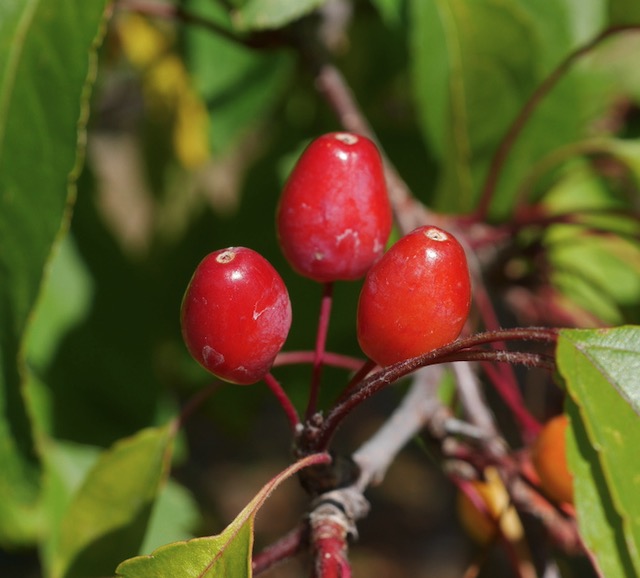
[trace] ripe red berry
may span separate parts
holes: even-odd
[[[260,381],[268,372],[276,356],[284,344],[290,328],[292,315],[289,295],[282,279],[270,263],[258,253],[250,249],[241,247],[232,247],[211,253],[202,260],[191,279],[183,299],[181,311],[181,323],[183,338],[191,355],[203,366],[221,379],[239,384],[248,384]]]
[[[392,219],[380,154],[372,141],[362,136],[349,133],[329,133],[313,141],[302,154],[285,185],[277,213],[277,226],[280,245],[287,260],[298,273],[320,282],[359,279],[383,253],[391,230]]]
[[[449,233],[433,226],[426,226],[416,229],[396,242],[387,252],[368,272],[361,291],[357,315],[357,333],[360,346],[367,355],[377,363],[384,366],[422,354],[447,344],[456,339],[463,327],[469,313],[471,296],[470,277],[464,250],[457,240]]]

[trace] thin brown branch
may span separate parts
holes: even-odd
[[[366,378],[358,389],[331,410],[317,432],[312,436],[303,437],[303,445],[308,445],[308,449],[313,451],[326,448],[335,431],[344,418],[356,407],[376,393],[419,368],[439,363],[458,361],[494,361],[512,363],[521,363],[528,366],[539,366],[547,368],[552,367],[552,359],[544,355],[494,350],[477,350],[478,346],[498,341],[525,340],[532,340],[555,343],[558,333],[556,329],[538,328],[516,328],[482,333],[458,340],[448,345],[420,356],[385,367]]]

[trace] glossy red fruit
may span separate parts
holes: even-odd
[[[314,140],[303,153],[293,170],[283,190],[277,213],[277,226],[279,241],[284,254],[293,268],[302,275],[320,282],[359,279],[383,253],[391,230],[392,218],[380,154],[372,141],[362,136],[349,133],[329,133]]]
[[[416,229],[396,242],[378,262],[368,272],[361,291],[357,315],[357,334],[361,348],[372,360],[383,366],[414,357],[445,345],[457,338],[465,323],[470,309],[471,293],[470,277],[464,250],[457,240],[448,232],[433,226],[425,226]]]
[[[259,381],[268,373],[276,356],[283,346],[289,331],[292,317],[290,299],[283,280],[270,263],[258,253],[250,249],[241,247],[232,247],[211,253],[203,259],[196,269],[184,296],[181,311],[181,323],[183,338],[192,356],[205,368],[223,380],[239,384],[249,384]]]

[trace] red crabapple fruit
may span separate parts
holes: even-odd
[[[194,272],[183,299],[181,310],[181,325],[183,338],[191,355],[205,368],[221,379],[238,384],[249,384],[257,382],[268,373],[275,358],[285,342],[291,325],[292,315],[289,296],[283,280],[270,263],[255,251],[242,247],[231,247],[211,253],[202,260]]]
[[[360,345],[365,354],[381,366],[385,366],[423,354],[450,343],[458,337],[466,321],[470,309],[471,295],[470,277],[464,249],[451,234],[434,226],[424,226],[416,229],[396,242],[368,272],[360,294],[357,315],[357,334]]]
[[[346,132],[326,134],[312,141],[301,156],[286,182],[277,211],[277,228],[280,245],[287,260],[298,273],[319,282],[329,282],[339,280],[354,280],[360,278],[383,253],[391,230],[392,218],[381,157],[375,144],[366,137]]]

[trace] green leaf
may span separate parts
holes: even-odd
[[[83,445],[65,441],[48,439],[45,443],[45,449],[44,453],[46,465],[45,488],[45,503],[48,525],[47,539],[41,544],[40,554],[46,576],[51,576],[52,564],[58,550],[61,525],[71,500],[81,485],[87,474],[99,458],[101,451],[100,447]]]
[[[25,345],[26,355],[31,367],[44,368],[49,364],[63,335],[84,318],[88,311],[92,295],[92,280],[79,254],[72,235],[66,235],[60,241],[48,263],[49,271],[47,281],[44,285],[33,315],[33,321],[30,326]]]
[[[290,53],[279,51],[270,51],[264,53],[246,48],[198,27],[191,27],[185,33],[186,56],[188,66],[197,90],[207,104],[211,119],[210,140],[213,152],[219,154],[224,153],[260,121],[264,119],[282,94],[293,69],[293,59]],[[225,26],[225,11],[214,3],[204,0],[188,0],[189,9]],[[213,66],[211,55],[217,55]]]
[[[270,29],[282,27],[304,16],[325,3],[326,0],[247,0],[233,15],[234,25],[241,30],[247,30]]]
[[[379,12],[387,25],[392,26],[397,26],[401,23],[403,12],[405,8],[405,0],[372,0],[372,2]]]
[[[123,562],[116,570],[117,577],[126,578],[171,578],[178,576],[185,578],[202,578],[206,577],[227,578],[247,578],[252,575],[251,560],[253,541],[253,529],[256,513],[269,496],[281,482],[292,476],[304,467],[327,462],[328,458],[327,454],[315,454],[298,461],[277,475],[268,483],[261,490],[222,533],[211,537],[205,537],[168,545],[158,549],[149,556],[141,556]]]
[[[95,48],[102,35],[106,0],[95,2],[42,0],[22,2],[2,2],[0,9],[0,416],[0,492],[3,498],[0,504],[0,543],[18,543],[31,541],[36,530],[40,469],[22,396],[23,366],[22,342],[30,314],[37,297],[52,244],[69,218],[68,203],[73,197],[70,175],[80,166],[77,144],[86,124],[89,90],[95,71]]]
[[[115,567],[122,559],[138,553],[144,539],[154,503],[167,475],[175,433],[175,423],[159,428],[148,428],[131,437],[119,441],[111,448],[104,451],[73,498],[61,524],[57,549],[53,556],[52,577],[77,578],[112,575]]]
[[[634,0],[610,0],[608,4],[609,6],[609,17],[612,25],[619,25],[640,24],[640,4]]]
[[[640,573],[640,478],[637,474],[637,441],[640,437],[640,388],[637,377],[640,373],[640,327],[627,326],[606,330],[562,330],[557,352],[558,366],[566,385],[574,418],[578,417],[569,440],[572,448],[569,459],[570,467],[576,475],[576,505],[580,530],[606,576],[634,576]]]
[[[608,324],[621,324],[625,321],[624,312],[640,305],[640,245],[634,240],[640,233],[640,225],[637,220],[624,213],[625,204],[615,200],[610,191],[595,174],[589,161],[577,159],[564,169],[553,188],[546,193],[543,202],[550,214],[560,214],[573,213],[579,223],[571,225],[559,224],[551,226],[545,234],[544,243],[551,269],[551,280],[567,297]],[[608,139],[599,144],[610,150]]]
[[[594,2],[572,6],[571,2],[538,3],[525,0],[452,0],[413,0],[410,5],[412,73],[417,111],[425,138],[442,164],[435,204],[446,211],[469,211],[475,206],[491,160],[500,141],[533,91],[572,49],[601,29],[602,16],[590,7]],[[492,198],[492,209],[504,217],[515,199],[518,184],[535,161],[562,144],[575,141],[579,137],[585,118],[593,114],[593,85],[585,83],[580,74],[572,72],[545,97],[510,151]]]
[[[187,489],[170,478],[165,487],[158,496],[144,541],[140,549],[140,554],[146,554],[165,544],[182,540],[186,540],[194,537],[194,530],[200,522],[199,505]]]
[[[600,571],[600,575],[606,577],[613,576],[623,578],[634,578],[636,574],[624,543],[624,536],[621,529],[623,522],[612,501],[602,469],[599,464],[598,453],[592,445],[580,415],[579,407],[569,397],[565,404],[565,409],[570,418],[570,426],[567,431],[566,449],[569,466],[574,475],[574,498],[578,506],[578,520],[582,539],[593,554],[592,558]]]

